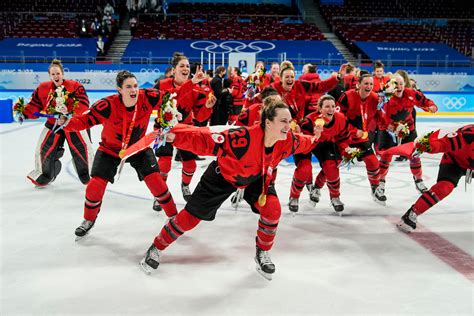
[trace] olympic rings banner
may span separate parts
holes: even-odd
[[[226,41],[218,40],[199,40],[195,41],[189,40],[131,40],[123,56],[124,61],[131,60],[133,63],[133,58],[172,56],[174,52],[181,52],[191,59],[198,60],[203,56],[207,59],[210,54],[215,54],[217,58],[217,63],[221,64],[223,55],[226,64],[229,53],[253,53],[257,54],[257,58],[272,58],[277,60],[281,54],[286,54],[287,60],[292,60],[308,58],[317,59],[344,59],[341,53],[335,48],[331,42],[327,41],[268,41],[258,40],[254,41],[244,40],[230,40]]]
[[[435,116],[448,116],[465,115],[474,116],[474,92],[445,93],[432,93],[426,92],[425,96],[432,100],[438,107],[438,113],[432,114],[423,111],[419,109],[417,109],[420,115],[437,117]]]

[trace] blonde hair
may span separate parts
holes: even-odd
[[[49,74],[52,67],[56,67],[60,68],[62,74],[64,74],[64,69],[62,64],[60,60],[56,59],[53,59],[51,63],[48,68],[48,72]]]
[[[411,85],[410,79],[407,72],[404,70],[398,70],[394,73],[400,75],[403,79],[405,83],[405,87],[410,88],[412,88],[412,83]]]
[[[280,77],[283,77],[283,72],[287,70],[290,70],[295,71],[295,69],[291,61],[286,61],[288,60],[284,61],[283,61],[280,66]]]

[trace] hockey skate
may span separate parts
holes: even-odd
[[[236,209],[236,211],[238,207],[243,198],[244,194],[244,189],[237,189],[237,190],[231,198],[231,203],[232,207]]]
[[[401,218],[400,222],[397,225],[398,228],[403,231],[407,233],[409,233],[416,229],[417,218],[417,214],[413,211],[413,208],[410,208]]]
[[[377,186],[373,185],[372,188],[372,197],[375,202],[381,205],[385,206],[387,198],[386,197],[384,194],[384,182],[379,182],[381,183]]]
[[[75,240],[76,242],[82,240],[88,233],[93,227],[95,223],[95,221],[83,220],[83,221],[80,226],[76,228],[75,232],[76,238]]]
[[[424,183],[422,179],[415,179],[414,177],[414,180],[416,188],[420,193],[424,193],[424,192],[428,191],[428,189]]]
[[[141,268],[144,272],[145,274],[149,275],[155,270],[158,268],[160,261],[161,251],[156,248],[154,244],[152,244],[147,251],[145,255],[139,263]]]
[[[256,269],[264,278],[268,280],[272,280],[272,275],[275,271],[275,266],[272,262],[270,257],[267,250],[266,252],[258,247],[256,249],[255,263],[256,261]]]
[[[344,205],[341,201],[339,197],[333,197],[335,198],[331,198],[331,204],[338,215],[342,216],[342,212],[344,209]]]
[[[157,197],[154,198],[153,206],[153,210],[159,212],[163,210],[159,202]]]
[[[298,212],[299,207],[298,202],[298,198],[294,198],[290,197],[289,202],[289,210],[294,213]]]
[[[184,200],[187,202],[188,202],[192,195],[191,190],[190,192],[189,184],[187,185],[183,183],[181,183],[181,187]]]
[[[321,194],[320,191],[321,189],[314,186],[310,192],[310,203],[315,207],[317,203],[319,203],[320,198]]]

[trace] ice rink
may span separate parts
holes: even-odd
[[[350,169],[341,169],[341,200],[346,204],[343,216],[336,215],[330,205],[327,187],[323,189],[321,202],[314,208],[310,204],[306,188],[301,195],[299,213],[292,217],[287,206],[294,165],[286,162],[280,164],[276,186],[282,205],[282,215],[274,247],[270,254],[277,268],[272,281],[267,281],[255,271],[255,240],[258,218],[245,203],[235,211],[227,200],[213,222],[203,222],[167,249],[158,270],[149,277],[140,270],[138,263],[166,220],[164,213],[152,211],[152,197],[144,183],[139,182],[133,169],[127,163],[119,181],[108,187],[96,225],[89,235],[79,243],[75,242],[74,230],[82,221],[85,188],[76,177],[68,149],[62,159],[63,170],[54,183],[43,189],[35,188],[25,177],[34,168],[34,149],[44,122],[0,124],[1,175],[1,315],[314,315],[385,314],[398,315],[474,315],[474,233],[473,184],[465,188],[464,177],[451,195],[418,218],[420,229],[409,235],[400,232],[394,225],[418,197],[407,162],[392,162],[387,179],[386,193],[388,200],[386,207],[379,206],[372,199],[364,165],[359,163]],[[435,183],[441,155],[423,154],[422,159],[425,183],[429,187]],[[181,164],[174,161],[168,183],[179,209],[185,207],[180,188]],[[442,127],[463,126],[466,122],[437,122],[426,120],[418,123],[419,134]],[[199,162],[191,187],[194,188],[211,158]],[[101,127],[92,129],[93,145],[97,149]],[[313,172],[319,172],[319,165],[314,164]]]

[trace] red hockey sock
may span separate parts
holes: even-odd
[[[333,160],[327,160],[322,163],[322,167],[324,171],[326,178],[327,185],[330,193],[331,198],[340,196],[340,186],[339,169],[337,165],[337,162]]]
[[[321,169],[315,180],[315,184],[314,182],[315,187],[320,189],[323,188],[326,183],[326,177],[324,172],[325,171]]]
[[[169,191],[166,183],[157,172],[154,172],[144,177],[144,181],[149,189],[153,196],[157,198],[160,204],[168,217],[171,217],[177,214],[177,209],[174,201],[170,192]]]
[[[154,240],[154,244],[160,251],[165,249],[185,232],[190,230],[197,226],[201,220],[196,217],[192,215],[185,209],[183,209],[176,216],[172,218],[164,225],[159,234]]]
[[[182,183],[186,185],[189,185],[196,170],[196,161],[194,160],[190,160],[186,161],[182,161]]]
[[[390,155],[382,154],[380,160],[380,179],[385,179],[386,175],[387,175],[389,166],[393,155]]]
[[[366,166],[367,176],[368,174],[369,183],[373,186],[378,186],[380,181],[380,166],[379,161],[376,156],[372,154],[367,156],[363,158],[363,160]]]
[[[422,194],[415,203],[412,207],[413,207],[414,212],[418,215],[422,214],[450,194],[454,188],[454,184],[449,181],[440,181],[434,185],[427,191]]]
[[[295,169],[293,178],[290,191],[290,197],[295,198],[299,198],[300,195],[306,183],[312,183],[312,172],[311,174],[312,168],[311,161],[308,159],[302,159],[298,164]]]
[[[412,157],[414,158],[410,159],[410,168],[413,175],[416,180],[421,179],[422,179],[422,172],[421,161],[419,157]]]
[[[172,156],[160,156],[158,160],[158,167],[159,165],[160,174],[164,181],[166,181],[169,173],[171,169],[172,160],[171,162]]]
[[[101,205],[104,193],[108,182],[104,179],[96,176],[93,176],[87,185],[86,190],[85,202],[84,209],[84,219],[91,221],[95,221],[100,210]]]
[[[281,206],[277,197],[272,195],[268,195],[266,203],[263,207],[259,207],[258,202],[254,204],[260,210],[260,218],[258,223],[258,227],[256,241],[256,245],[261,249],[267,251],[271,249],[273,245],[279,221],[281,214]]]

